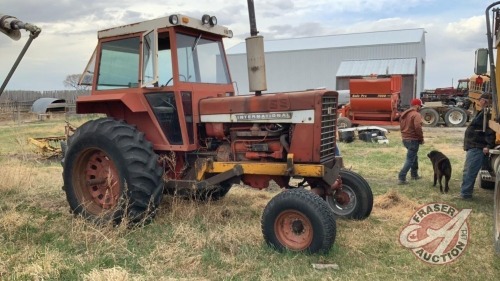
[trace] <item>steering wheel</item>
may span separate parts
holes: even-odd
[[[169,85],[170,82],[172,82],[173,78],[172,76],[164,85],[165,86]],[[185,80],[183,81],[187,81],[186,75],[185,77],[183,74],[179,74],[179,77],[181,77]]]

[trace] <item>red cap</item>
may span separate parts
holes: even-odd
[[[419,99],[412,99],[411,104],[413,106],[422,106],[422,101]]]

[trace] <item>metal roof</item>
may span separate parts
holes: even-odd
[[[384,31],[344,34],[314,37],[296,38],[272,40],[265,40],[264,47],[266,53],[286,51],[336,48],[375,45],[397,44],[414,43],[422,42],[425,30],[422,27],[417,29],[412,29]],[[226,50],[227,55],[238,54],[242,54],[246,53],[246,43],[242,42]]]
[[[53,108],[63,108],[67,105],[66,104],[64,99],[48,98],[40,98],[33,103],[31,110],[34,113],[46,113],[48,109],[49,110]]]
[[[366,76],[374,74],[379,75],[415,75],[416,71],[416,58],[409,58],[407,59],[386,59],[366,60],[362,60],[342,61],[338,69],[336,76],[339,77]]]

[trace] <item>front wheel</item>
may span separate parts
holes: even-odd
[[[373,194],[371,188],[366,180],[360,175],[352,171],[342,169],[340,172],[340,176],[342,181],[342,189],[335,192],[332,196],[328,196],[325,198],[328,204],[336,216],[350,219],[361,220],[367,218],[371,213],[373,206]]]
[[[104,223],[111,222],[118,225],[125,218],[132,224],[147,222],[154,216],[163,194],[162,170],[158,164],[158,156],[154,153],[152,145],[144,138],[144,134],[124,122],[109,118],[103,118],[84,123],[68,140],[68,146],[63,165],[64,188],[71,211],[76,214],[98,223]]]
[[[336,222],[333,214],[331,210],[324,200],[312,192],[302,189],[293,189],[283,191],[270,200],[265,208],[262,217],[261,223],[264,239],[268,245],[279,251],[289,250],[292,251],[315,253],[319,252],[324,253],[328,252],[334,243],[336,235]]]

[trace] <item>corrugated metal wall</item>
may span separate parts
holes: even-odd
[[[336,84],[337,83],[336,74],[341,62],[347,60],[359,60],[405,58],[417,58],[416,81],[416,85],[413,95],[418,97],[423,88],[424,84],[425,42],[424,37],[420,43],[411,43],[388,45],[377,45],[323,49],[280,52],[266,53],[266,67],[268,92],[277,92],[301,90],[322,87],[335,90],[339,89]],[[236,82],[240,94],[245,94],[249,92],[246,54],[229,54],[228,59],[232,79]],[[339,85],[343,89],[343,85]]]

